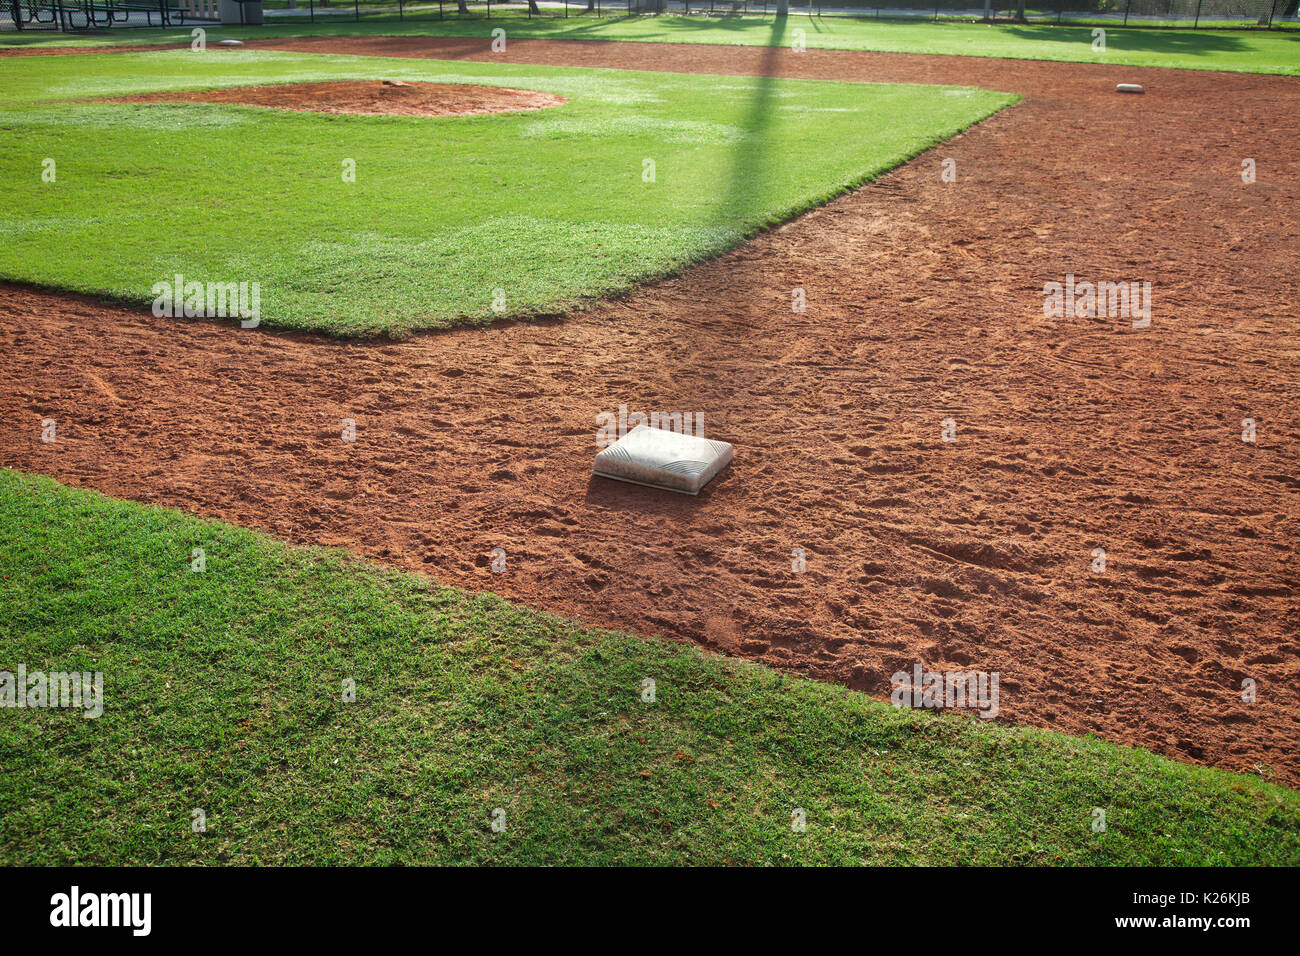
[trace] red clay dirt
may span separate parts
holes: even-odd
[[[973,85],[1024,93],[1024,101],[861,189],[682,275],[561,321],[509,324],[379,344],[348,344],[173,320],[12,286],[0,288],[0,463],[109,493],[264,529],[291,541],[332,545],[591,623],[679,639],[886,696],[895,670],[998,670],[1002,719],[1138,744],[1175,757],[1300,782],[1300,560],[1300,402],[1297,268],[1300,242],[1300,83],[1290,78],[1057,63],[749,48],[513,41],[499,61]],[[736,443],[736,461],[696,499],[590,477],[598,412],[630,409],[703,412],[707,435]],[[1043,284],[1069,273],[1084,279],[1152,282],[1153,323],[1043,317]],[[249,44],[327,52],[493,59],[485,40],[334,38]],[[59,442],[40,443],[41,417],[59,420]],[[1115,95],[1120,81],[1145,83],[1145,97]],[[341,419],[356,419],[357,442],[340,441]],[[807,572],[791,572],[792,549],[807,549]],[[807,290],[807,312],[791,312],[793,288]],[[1245,157],[1257,161],[1258,183],[1241,182]],[[488,567],[495,547],[509,556],[504,575]],[[1105,573],[1089,570],[1096,547],[1108,552]],[[956,442],[941,442],[941,420],[955,419]],[[955,159],[956,183],[941,180],[941,159]],[[1257,682],[1258,701],[1242,702],[1244,679]],[[1257,442],[1241,440],[1246,417],[1257,421]]]
[[[197,91],[167,91],[112,99],[108,102],[129,103],[203,103],[243,105],[289,110],[355,115],[378,114],[413,116],[446,116],[541,109],[566,103],[565,97],[544,92],[487,86],[416,82],[367,80],[261,85]]]

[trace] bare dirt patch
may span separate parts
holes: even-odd
[[[546,92],[479,85],[367,80],[263,85],[196,91],[168,91],[111,99],[119,103],[202,103],[242,105],[297,111],[358,115],[447,116],[532,110],[561,105],[566,98]]]
[[[1177,758],[1300,781],[1300,383],[1294,377],[1300,358],[1300,83],[1291,78],[1029,62],[716,47],[511,41],[507,61],[977,85],[1024,93],[1025,101],[865,187],[711,262],[565,321],[457,331],[394,344],[349,345],[150,316],[22,288],[0,286],[0,462],[106,492],[264,529],[294,542],[334,544],[471,589],[489,590],[580,620],[678,639],[884,695],[892,673],[912,667],[1000,671],[1003,719],[1146,746]],[[696,499],[590,477],[596,414],[630,408],[704,412],[707,435],[736,443],[736,462]],[[1043,317],[1042,285],[1065,276],[1153,283],[1153,324]],[[487,40],[336,38],[294,46],[327,52],[490,59]],[[42,416],[58,420],[58,443],[40,442]],[[1145,98],[1114,94],[1121,81],[1144,82]],[[1257,160],[1259,182],[1241,182],[1241,158]],[[1258,421],[1257,443],[1240,440],[1244,417]],[[494,547],[508,552],[507,573],[490,571]],[[791,312],[792,288],[807,290],[807,312]],[[1089,570],[1095,547],[1109,553],[1104,575]],[[807,572],[791,572],[792,549],[807,549]],[[357,421],[357,442],[340,441],[343,417]],[[941,442],[940,421],[955,418],[957,441]],[[955,159],[956,182],[942,182],[940,159]],[[1242,702],[1241,682],[1257,681],[1258,701]]]

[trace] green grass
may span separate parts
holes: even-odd
[[[239,37],[326,35],[422,35],[487,37],[492,28],[505,25],[512,37],[762,45],[788,45],[794,29],[805,29],[809,48],[994,57],[1300,75],[1300,31],[1153,29],[1124,29],[1107,24],[1107,51],[1092,51],[1092,26],[1067,27],[1044,24],[931,23],[792,15],[783,27],[772,17],[579,17],[567,19],[497,20],[399,21],[394,13],[389,19],[369,18],[360,22],[274,22],[262,28],[224,28],[219,35]],[[0,44],[69,44],[189,41],[189,30],[119,30],[88,38],[5,36]]]
[[[891,708],[859,694],[664,642],[590,630],[484,595],[472,596],[324,550],[290,548],[257,533],[63,487],[47,479],[0,470],[0,669],[103,671],[105,708],[98,720],[61,710],[0,710],[0,864],[232,863],[795,864],[827,863],[1170,864],[1295,864],[1300,862],[1300,795],[1253,778],[1190,766],[1100,741]],[[639,692],[645,677],[656,680],[657,702],[643,704]],[[1106,832],[1091,831],[1093,807],[1107,810]],[[189,570],[195,547],[206,550],[206,572]],[[190,831],[195,807],[206,812],[206,833]],[[807,832],[792,831],[793,809],[806,811]],[[506,811],[505,833],[489,827],[496,807]],[[342,702],[343,680],[356,681],[356,702]]]
[[[154,284],[180,273],[191,281],[260,281],[263,325],[342,335],[395,334],[516,315],[553,312],[669,274],[865,181],[1016,100],[1012,95],[956,88],[821,82],[260,52],[193,53],[184,51],[65,57],[0,59],[0,173],[8,184],[0,218],[0,277],[147,304]],[[446,118],[332,116],[231,106],[86,104],[77,100],[158,90],[381,77],[549,90],[570,100],[544,111]],[[45,157],[56,160],[56,182],[41,181]],[[343,182],[343,160],[356,162],[356,183]],[[645,159],[655,162],[655,182],[643,181]],[[500,288],[505,310],[492,308]]]

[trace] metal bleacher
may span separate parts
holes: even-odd
[[[116,26],[175,26],[190,23],[213,22],[217,20],[216,3],[199,0],[0,0],[0,31],[74,31],[100,29]]]

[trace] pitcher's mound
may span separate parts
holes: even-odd
[[[199,91],[167,91],[112,99],[114,103],[169,103],[192,102],[232,104],[290,110],[342,114],[384,114],[414,116],[445,116],[540,109],[565,103],[566,98],[544,92],[487,86],[376,80],[262,85]]]

